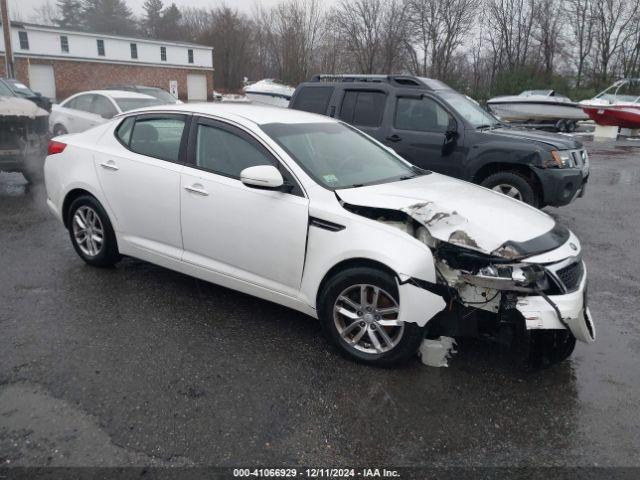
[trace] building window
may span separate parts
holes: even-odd
[[[193,51],[192,49],[188,49],[188,63],[192,64],[193,62],[194,64],[194,56]]]
[[[29,46],[28,35],[26,31],[20,31],[18,32],[19,36],[19,40],[20,48],[23,50],[29,50]]]
[[[100,39],[98,39],[97,42],[97,47],[98,55],[101,56],[105,56],[105,51],[104,40]]]
[[[132,43],[130,45],[131,57],[132,59],[136,59],[138,58],[137,45],[138,44]]]
[[[167,61],[166,47],[162,46],[160,48],[160,53],[161,61]]]
[[[61,50],[63,53],[67,53],[69,52],[69,48],[68,37],[66,36],[60,36],[60,44]]]

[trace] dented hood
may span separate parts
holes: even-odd
[[[347,204],[359,206],[403,211],[427,228],[434,238],[485,253],[510,258],[526,256],[555,248],[566,241],[566,237],[558,233],[554,220],[546,214],[528,205],[483,187],[435,173],[429,173],[412,179],[384,184],[336,190],[338,197]],[[517,252],[509,246],[516,246]]]
[[[48,116],[48,112],[40,108],[34,103],[32,101],[16,97],[0,97],[0,117],[25,117],[32,118]]]

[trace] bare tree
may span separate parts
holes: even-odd
[[[42,4],[33,8],[33,11],[29,18],[30,21],[36,23],[44,25],[57,25],[58,14],[58,10],[55,4],[51,0],[47,0]]]
[[[485,5],[486,11],[489,37],[494,53],[499,61],[498,67],[505,66],[511,70],[526,65],[530,60],[532,41],[532,32],[534,25],[534,0],[487,0]]]
[[[595,2],[594,10],[595,32],[595,43],[596,51],[595,66],[597,78],[600,84],[605,84],[610,80],[612,64],[622,45],[629,39],[633,32],[630,28],[639,12],[640,6],[639,0],[599,0]]]
[[[414,68],[418,67],[416,73],[423,75],[429,75],[445,80],[449,78],[453,64],[452,59],[456,51],[464,42],[473,26],[479,3],[475,0],[409,0],[409,8],[415,46],[411,46],[410,60]]]
[[[542,64],[543,71],[546,78],[550,79],[554,69],[554,61],[562,42],[562,30],[560,26],[562,22],[561,9],[561,5],[559,0],[538,0],[533,9],[535,25],[533,37],[538,43]]]

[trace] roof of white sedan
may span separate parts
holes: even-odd
[[[143,99],[156,98],[149,95],[136,92],[120,90],[91,90],[89,91],[84,91],[74,95],[85,94],[99,94],[114,98],[132,98]]]
[[[230,118],[234,117],[243,119],[259,125],[271,123],[328,123],[335,122],[334,119],[321,115],[280,107],[241,103],[192,103],[188,104],[163,105],[145,108],[130,112],[126,112],[129,114],[155,110],[183,112],[226,117]]]

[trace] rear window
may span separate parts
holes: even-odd
[[[135,121],[135,117],[128,117],[119,126],[116,131],[116,136],[122,143],[128,147],[130,142],[131,134],[133,125]]]
[[[152,106],[161,105],[166,104],[156,98],[113,98],[123,113],[132,110]]]
[[[343,100],[340,112],[340,118],[346,122],[358,126],[363,126],[376,127],[381,126],[386,97],[386,93],[374,91],[346,91]]]
[[[334,87],[302,87],[298,94],[295,97],[292,108],[308,112],[326,115],[327,108],[334,89]]]

